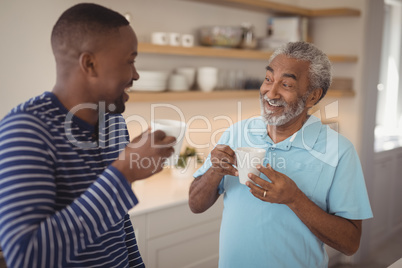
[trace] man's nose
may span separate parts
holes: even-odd
[[[278,85],[274,83],[269,85],[263,84],[260,89],[261,94],[264,96],[265,96],[270,99],[276,99],[280,98],[279,90]]]
[[[135,81],[139,79],[140,77],[139,73],[137,71],[135,67],[133,70],[133,74],[132,79]]]

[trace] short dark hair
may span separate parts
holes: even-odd
[[[82,43],[86,42],[89,39],[100,34],[104,34],[117,29],[123,26],[129,25],[129,23],[125,17],[118,13],[112,10],[96,4],[88,3],[82,3],[73,6],[62,13],[53,28],[51,38],[52,47],[54,51],[61,48],[78,49]]]
[[[311,91],[318,88],[322,88],[323,91],[320,100],[325,96],[331,84],[332,80],[332,65],[327,55],[319,49],[314,45],[310,43],[299,41],[301,42],[290,42],[282,46],[275,51],[271,56],[268,62],[268,66],[274,58],[279,55],[285,55],[290,58],[293,58],[299,60],[307,61],[310,63],[309,76],[309,80],[310,84],[309,91]]]

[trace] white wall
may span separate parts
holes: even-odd
[[[67,8],[82,1],[72,0],[37,0],[33,1],[23,0],[1,0],[0,5],[0,116],[1,119],[11,108],[31,97],[52,89],[55,79],[55,67],[50,45],[50,35],[52,27],[60,14]],[[365,29],[366,15],[366,0],[329,0],[325,1],[313,0],[288,0],[285,2],[316,8],[341,7],[350,7],[360,9],[363,14],[359,17],[347,17],[319,18],[312,20],[311,25],[313,40],[322,50],[330,54],[358,55],[359,59],[358,63],[334,63],[334,76],[342,76],[353,77],[356,96],[352,98],[341,98],[338,105],[340,132],[352,141],[360,152],[361,145],[360,141],[362,134],[361,125],[364,90],[362,82],[365,78],[362,59],[365,46],[365,36],[371,32]],[[264,36],[267,14],[181,0],[121,0],[117,1],[95,0],[94,2],[104,5],[123,13],[129,12],[132,16],[132,25],[138,36],[140,41],[147,41],[152,31],[168,31],[195,34],[198,27],[206,25],[235,25],[247,21],[255,24],[257,36]],[[223,69],[244,69],[248,75],[263,78],[265,71],[265,59],[255,60],[218,59],[194,57],[139,54],[137,62],[137,69],[170,70],[180,66],[198,66],[211,65]],[[187,119],[197,115],[203,115],[212,122],[212,132],[228,126],[228,120],[213,120],[220,115],[226,115],[235,122],[239,119],[245,119],[259,114],[259,105],[256,99],[241,100],[242,112],[238,112],[238,100],[227,100],[215,101],[192,101],[171,103],[182,110]],[[150,107],[151,103],[130,103],[124,116],[139,115],[149,122],[151,112]],[[166,118],[178,116],[173,110],[161,109],[156,111],[157,116]],[[210,134],[193,137],[201,144],[210,142]],[[324,109],[326,105],[337,100],[326,97],[319,106]],[[137,124],[129,124],[130,132],[134,135],[139,132]],[[192,127],[205,127],[201,121],[196,121]]]
[[[61,1],[41,0],[35,1],[13,0],[5,0],[0,3],[0,33],[2,37],[0,55],[0,117],[4,116],[11,108],[30,97],[52,89],[55,78],[54,64],[50,46],[50,35],[52,27],[60,14],[68,7],[81,1]],[[106,1],[94,1],[123,13],[129,12],[132,16],[132,24],[141,42],[149,40],[150,33],[154,31],[169,31],[183,33],[196,33],[197,28],[206,25],[237,25],[246,21],[253,23],[256,27],[256,35],[265,36],[267,14],[188,1],[176,0],[134,0]],[[364,14],[360,17],[332,18],[323,18],[312,20],[313,41],[326,52],[336,54],[348,54],[361,56]],[[223,69],[244,69],[248,76],[264,78],[265,60],[250,60],[220,59],[193,57],[140,54],[137,61],[137,69],[170,70],[180,66],[200,66],[211,65]],[[356,98],[344,98],[339,100],[339,111],[340,131],[359,148],[359,120],[361,68],[360,61],[356,64],[334,64],[334,76],[346,76],[354,78],[354,87],[357,93]],[[237,116],[237,100],[220,101],[218,105],[207,102],[175,103],[184,109],[185,114],[197,113],[202,115],[207,105],[210,114],[217,115],[222,113],[221,107],[236,107],[225,111],[235,120]],[[325,2],[329,7],[348,6],[364,10],[364,0],[346,1],[289,0],[288,3],[300,3],[309,6],[317,7]],[[127,112],[134,112],[146,118],[150,112],[150,102],[141,104],[129,104]],[[243,100],[243,107],[249,107],[243,113],[245,117],[260,114],[256,100]],[[323,106],[336,100],[328,98],[321,102]],[[224,127],[218,123],[215,128]],[[136,128],[130,132],[136,134]]]

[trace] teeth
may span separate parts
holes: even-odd
[[[278,107],[282,105],[271,103],[269,100],[268,102],[271,106]]]

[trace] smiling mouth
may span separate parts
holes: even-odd
[[[275,107],[279,107],[283,106],[283,105],[272,102],[269,100],[266,102],[271,106]]]
[[[277,103],[270,100],[265,100],[266,105],[266,109],[270,111],[272,113],[280,110],[285,106],[281,103]]]

